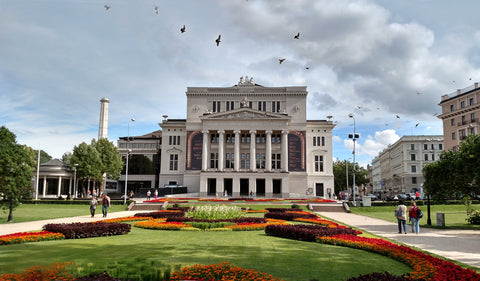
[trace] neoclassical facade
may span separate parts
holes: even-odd
[[[163,121],[159,124],[162,129],[161,158],[159,180],[159,188],[168,185],[180,185],[188,187],[188,193],[196,193],[200,196],[247,196],[251,193],[258,197],[273,197],[314,196],[328,198],[333,191],[332,146],[332,131],[335,125],[330,120],[306,120],[307,87],[265,87],[254,83],[252,78],[242,77],[236,86],[228,87],[188,87],[186,92],[187,102],[187,110],[186,119],[169,119],[165,115]]]

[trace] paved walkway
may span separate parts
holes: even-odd
[[[411,226],[407,225],[408,234],[399,234],[397,223],[387,221],[350,213],[340,212],[316,212],[321,216],[361,229],[376,235],[397,241],[438,255],[449,259],[458,261],[475,267],[480,269],[480,231],[476,230],[447,230],[439,229],[421,228],[419,234],[411,233]]]

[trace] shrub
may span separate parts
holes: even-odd
[[[301,209],[299,205],[295,203],[291,205],[291,208],[294,209]]]
[[[387,272],[383,272],[385,273],[372,273],[364,275],[361,275],[357,277],[353,277],[349,279],[346,280],[348,281],[373,281],[371,280],[380,281],[411,281],[412,279],[405,276],[394,276]]]
[[[122,223],[105,223],[101,222],[97,223],[76,223],[64,224],[66,223],[58,224],[45,224],[42,229],[53,232],[62,233],[65,237],[65,239],[75,239],[84,238],[105,236],[120,235],[129,233],[131,229],[131,225]]]
[[[184,217],[185,215],[185,213],[181,211],[174,210],[170,211],[166,210],[168,211],[162,211],[143,213],[137,213],[133,216],[138,217],[150,217],[156,219],[163,218],[180,217]]]
[[[193,227],[198,228],[203,230],[207,229],[222,228],[229,225],[233,225],[235,223],[227,222],[194,222],[190,221],[192,222],[186,222],[186,224],[190,225]]]
[[[271,213],[275,212],[275,213],[279,212],[284,213],[282,212],[293,211],[302,211],[301,209],[287,208],[267,208],[265,209],[269,212],[273,212]]]
[[[480,212],[476,210],[475,210],[471,212],[470,213],[466,219],[469,224],[476,225],[480,225]]]
[[[314,214],[306,212],[269,212],[264,215],[265,218],[270,218],[284,220],[292,221],[295,219],[303,218],[304,219],[313,219],[318,217]]]

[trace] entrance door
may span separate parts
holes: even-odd
[[[256,196],[265,196],[265,179],[256,179]]]
[[[275,179],[272,181],[273,187],[273,194],[281,194],[282,192],[281,183],[281,179]]]
[[[240,196],[248,196],[249,192],[249,179],[240,179]]]
[[[324,195],[324,187],[323,183],[316,183],[316,193],[315,193],[317,197],[323,197]]]
[[[227,191],[228,195],[232,195],[233,185],[233,180],[231,179],[224,179],[224,192]]]
[[[217,191],[216,190],[216,179],[214,178],[209,178],[207,184],[208,184],[207,195],[210,195],[215,196]]]

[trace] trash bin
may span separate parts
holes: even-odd
[[[437,226],[444,227],[445,227],[445,213],[436,213],[436,216]]]
[[[370,207],[371,205],[371,197],[363,196],[362,201],[362,206],[366,207],[366,206]]]

